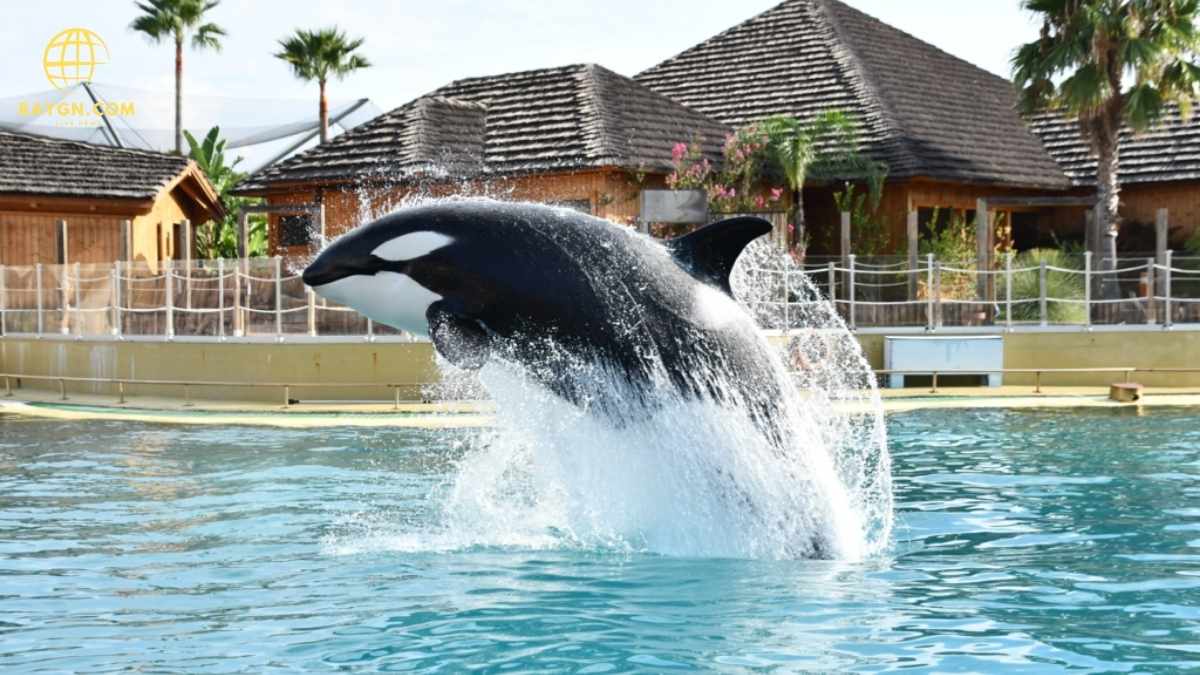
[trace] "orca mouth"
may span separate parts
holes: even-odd
[[[351,276],[360,275],[373,275],[386,267],[386,262],[372,255],[361,258],[349,258],[341,256],[332,256],[320,255],[316,260],[306,267],[302,274],[303,283],[310,287],[315,288],[329,284]]]

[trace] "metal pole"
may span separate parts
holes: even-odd
[[[1040,322],[1043,327],[1047,325],[1048,318],[1047,297],[1047,263],[1044,259],[1040,261],[1039,270],[1039,300]]]
[[[927,310],[927,329],[931,331],[935,329],[934,286],[934,256],[932,253],[927,255],[927,287],[926,291],[927,295],[926,312]]]
[[[1173,251],[1169,249],[1165,252],[1164,287],[1164,327],[1169,328],[1173,327],[1172,302],[1172,265]]]
[[[1084,252],[1084,284],[1086,319],[1086,325],[1090,327],[1092,323],[1092,252],[1089,250]]]
[[[174,334],[174,316],[173,277],[173,267],[171,259],[163,260],[163,269],[165,285],[166,307],[166,320],[165,337],[169,339],[173,338]]]
[[[1005,264],[1005,308],[1006,326],[1010,331],[1013,323],[1013,307],[1012,300],[1013,284],[1012,271],[1013,253],[1010,249],[1006,257]]]
[[[43,290],[42,275],[43,277],[43,266],[40,262],[35,264],[35,280],[37,315],[37,334],[41,336],[44,332],[44,313]]]
[[[367,341],[373,341],[374,337],[374,326],[373,321],[369,317],[367,320],[367,334],[364,339]]]
[[[123,333],[122,318],[121,295],[121,284],[120,261],[114,261],[112,273],[113,277],[113,320],[114,324],[112,330],[113,336],[119,336]]]
[[[848,281],[849,301],[849,326],[851,330],[855,330],[856,326],[856,284],[855,275],[856,257],[853,253],[848,255],[849,271]]]
[[[83,330],[82,322],[83,316],[81,310],[81,265],[77,261],[74,265],[74,273],[75,277],[74,284],[74,312],[77,336],[82,336]]]
[[[282,304],[281,257],[277,255],[274,260],[275,288],[275,325],[277,337],[282,337]]]
[[[219,257],[217,262],[218,278],[218,336],[224,338],[225,334],[224,323],[224,279],[225,275],[224,268],[224,259]]]
[[[836,312],[837,293],[836,292],[836,264],[833,262],[828,262],[828,296],[831,303],[833,303],[835,311]]]

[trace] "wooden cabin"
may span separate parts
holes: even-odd
[[[698,141],[706,155],[716,160],[730,128],[603,67],[586,64],[459,80],[410,102],[324,144],[257,173],[240,186],[238,193],[265,197],[270,206],[320,204],[324,214],[324,233],[307,213],[270,214],[271,254],[308,255],[321,234],[331,237],[381,214],[411,195],[487,194],[502,198],[556,203],[619,222],[631,223],[639,216],[639,198],[643,187],[661,187],[672,166],[672,149],[678,141]]]
[[[980,199],[1005,203],[1006,234],[1017,249],[1056,245],[1060,239],[1084,239],[1085,207],[1046,206],[1057,198],[1066,201],[1095,194],[1095,160],[1075,121],[1051,112],[1025,120],[1018,114],[1016,91],[1011,81],[975,66],[837,0],[787,0],[634,76],[649,88],[734,128],[779,114],[808,119],[822,111],[838,109],[858,118],[863,150],[889,167],[878,219],[891,234],[891,242],[903,252],[908,214],[916,214],[922,234],[935,228],[934,212],[956,211],[970,222]],[[1179,248],[1200,224],[1200,116],[1186,117],[1173,105],[1159,126],[1146,133],[1121,132],[1121,250],[1149,250],[1153,244],[1144,240],[1162,209],[1169,210],[1171,246]],[[832,195],[840,186],[813,185],[805,191],[806,214],[816,253],[837,253],[839,216]]]
[[[224,215],[217,193],[197,165],[187,158],[163,153],[109,147],[0,131],[0,266],[50,265],[68,263],[109,263],[124,260],[146,263],[151,270],[157,270],[160,260],[190,258],[194,227]]]

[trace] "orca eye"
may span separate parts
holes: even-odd
[[[373,256],[390,262],[410,261],[426,255],[435,250],[445,247],[455,240],[450,237],[440,233],[429,231],[417,231],[394,238],[382,243],[371,252]]]

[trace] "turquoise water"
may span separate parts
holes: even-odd
[[[897,503],[896,540],[888,555],[864,563],[683,559],[613,548],[488,548],[422,535],[439,516],[439,500],[469,443],[463,432],[178,427],[0,417],[0,672],[209,672],[537,670],[587,672],[694,670],[983,671],[1172,671],[1200,667],[1200,422],[1192,410],[1151,410],[1144,416],[1110,412],[919,412],[889,418]]]

